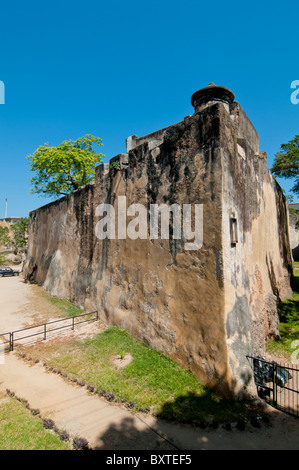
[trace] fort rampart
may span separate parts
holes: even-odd
[[[278,334],[277,302],[291,295],[290,281],[293,263],[289,239],[287,203],[282,191],[267,167],[266,154],[259,151],[259,135],[230,90],[212,84],[192,95],[194,114],[171,126],[144,137],[133,136],[127,139],[127,153],[116,156],[107,164],[96,167],[95,182],[30,213],[28,257],[25,268],[26,278],[37,281],[52,295],[65,298],[90,310],[98,309],[105,324],[122,326],[137,338],[171,357],[194,373],[199,380],[214,387],[224,394],[237,394],[248,389],[252,377],[246,354],[263,354],[266,340]],[[96,234],[99,217],[96,209],[103,203],[111,205],[117,213],[121,195],[127,206],[140,203],[149,213],[152,205],[202,205],[202,245],[197,249],[186,249],[184,237],[174,238],[171,223],[169,239],[119,237],[100,239]],[[127,221],[134,220],[134,216],[127,214]]]

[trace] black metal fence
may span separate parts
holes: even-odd
[[[270,362],[260,357],[247,356],[253,370],[254,378],[258,393],[258,395],[274,407],[284,412],[294,416],[299,417],[299,368],[297,364],[286,364],[278,363],[274,361]]]
[[[67,328],[74,330],[75,326],[84,323],[98,320],[99,316],[97,311],[81,314],[71,317],[60,319],[29,327],[13,331],[13,332],[4,333],[0,334],[1,343],[0,347],[6,350],[13,351],[16,343],[21,344],[20,341],[30,338],[40,336],[41,336],[44,341],[56,331],[61,330]],[[24,332],[29,332],[29,330],[35,330],[35,333],[25,334],[24,336]],[[57,324],[62,323],[63,321],[63,325],[57,326]],[[81,320],[84,316],[87,319]]]

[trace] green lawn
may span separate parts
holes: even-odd
[[[40,418],[32,415],[30,411],[24,407],[24,405],[13,398],[11,398],[7,401],[0,403],[0,450],[70,450],[71,448],[70,444],[61,440],[58,435],[45,429]]]
[[[81,342],[76,340],[55,342],[51,345],[40,343],[31,348],[27,353],[33,361],[37,359],[47,363],[47,368],[66,375],[68,380],[75,380],[80,383],[89,386],[110,401],[124,402],[133,411],[150,411],[159,417],[180,422],[200,424],[211,414],[219,422],[234,420],[254,414],[257,410],[251,410],[249,406],[242,402],[221,400],[206,387],[201,384],[192,373],[183,369],[174,361],[133,338],[126,330],[116,327],[110,327],[92,339]],[[117,368],[112,359],[119,355],[124,357],[126,352],[132,355],[133,359],[125,368]]]
[[[279,325],[280,333],[280,338],[269,342],[267,345],[267,352],[278,354],[290,361],[291,360],[291,356],[295,349],[299,348],[293,343],[299,340],[299,262],[295,262],[293,293],[291,297],[279,306],[280,326]]]
[[[61,298],[51,296],[49,293],[40,286],[32,283],[32,288],[35,295],[40,297],[51,305],[55,307],[60,316],[65,317],[70,317],[78,315],[84,313],[84,310],[71,303],[71,302],[65,299],[59,299]]]

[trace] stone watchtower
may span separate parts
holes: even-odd
[[[196,113],[203,111],[207,107],[219,103],[223,103],[229,113],[229,106],[234,100],[235,96],[233,92],[227,88],[221,86],[217,86],[213,83],[210,83],[208,86],[197,91],[192,95],[191,99],[191,103],[194,108]]]
[[[127,152],[111,159],[116,165],[103,164],[97,167],[95,182],[30,214],[30,240],[26,270],[29,277],[35,267],[33,278],[53,295],[66,298],[89,309],[97,308],[103,321],[109,325],[121,325],[139,339],[170,356],[183,366],[192,370],[201,381],[214,387],[224,395],[237,394],[247,390],[251,382],[251,373],[246,355],[263,354],[266,340],[278,334],[277,300],[290,295],[290,278],[292,270],[292,258],[289,244],[287,204],[282,192],[267,167],[266,154],[259,151],[259,135],[232,93],[228,88],[211,84],[191,95],[195,112],[180,122],[143,137],[132,136],[127,139]],[[111,204],[117,213],[119,196],[126,196],[126,205],[140,204],[149,212],[152,205],[201,205],[203,218],[201,247],[187,251],[184,238],[175,238],[171,228],[169,239],[121,238],[99,240],[96,236],[98,218],[96,208],[103,203]]]

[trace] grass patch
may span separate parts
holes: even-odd
[[[33,347],[28,354],[33,360],[38,359],[47,363],[47,367],[65,374],[70,379],[93,387],[110,401],[116,401],[128,404],[134,410],[149,410],[158,417],[179,422],[199,424],[206,419],[208,415],[220,422],[251,416],[255,414],[256,410],[251,409],[247,403],[222,400],[201,384],[192,373],[181,368],[176,362],[135,339],[124,329],[117,327],[110,327],[92,339],[88,339],[83,342],[72,340],[49,346],[45,343]],[[125,357],[126,352],[131,354],[133,359],[125,368],[117,368],[112,359],[118,355]]]
[[[56,435],[46,430],[43,426],[41,420],[37,417],[32,416],[31,412],[28,410],[20,403],[14,399],[8,399],[8,400],[0,404],[0,420],[1,424],[0,429],[0,450],[70,450],[70,446],[68,443],[64,442]]]
[[[59,309],[68,316],[71,317],[84,313],[84,309],[82,309],[76,306],[70,302],[64,299],[54,298],[56,297],[49,297],[49,302],[53,305]]]
[[[56,309],[60,313],[61,313],[63,317],[72,317],[84,313],[84,310],[65,299],[61,299],[50,295],[41,287],[39,285],[33,284],[32,287],[35,293],[42,298]]]
[[[294,351],[292,345],[294,341],[299,340],[299,262],[295,262],[294,273],[293,293],[291,297],[280,304],[279,309],[280,324],[279,326],[280,338],[271,341],[267,343],[267,350],[269,353],[273,353],[281,355],[290,361],[291,355]]]

